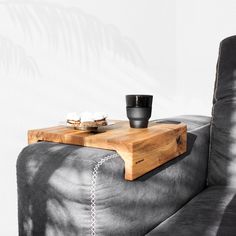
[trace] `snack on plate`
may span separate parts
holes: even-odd
[[[80,116],[76,113],[75,112],[67,114],[66,121],[67,119],[67,126],[74,127],[78,127],[80,124]]]
[[[103,113],[97,113],[99,112],[95,113],[94,114],[94,120],[98,126],[103,126],[107,125],[107,120],[106,122],[107,115]]]
[[[67,125],[71,127],[84,129],[91,128],[96,128],[100,126],[104,126],[107,125],[107,120],[106,122],[107,115],[103,113],[99,112],[92,113],[90,112],[84,112],[80,114],[78,114],[74,112],[75,113],[69,113],[67,116]]]

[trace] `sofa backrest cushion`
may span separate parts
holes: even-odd
[[[220,45],[219,55],[218,59],[216,77],[212,113],[211,134],[208,179],[208,185],[227,185],[236,187],[236,35],[223,40]]]

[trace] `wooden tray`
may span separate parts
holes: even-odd
[[[28,143],[31,144],[40,141],[47,141],[70,144],[114,150],[121,156],[125,163],[125,180],[133,180],[139,177],[185,152],[186,152],[187,130],[186,125],[182,123],[176,124],[169,124],[153,122],[150,122],[149,127],[145,129],[133,129],[129,127],[129,123],[126,121],[120,121],[113,125],[106,127],[101,127],[98,131],[98,133],[78,130],[64,126],[57,126],[43,129],[29,130],[28,133]]]

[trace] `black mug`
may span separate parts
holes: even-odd
[[[126,104],[127,116],[130,122],[130,127],[133,128],[147,128],[148,126],[148,120],[150,119],[152,110],[152,104],[153,96],[151,95],[126,95]]]

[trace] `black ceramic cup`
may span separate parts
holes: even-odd
[[[127,116],[130,122],[130,127],[133,128],[147,128],[148,126],[148,121],[150,118],[151,117],[152,105],[153,96],[151,95],[126,95],[126,104]]]

